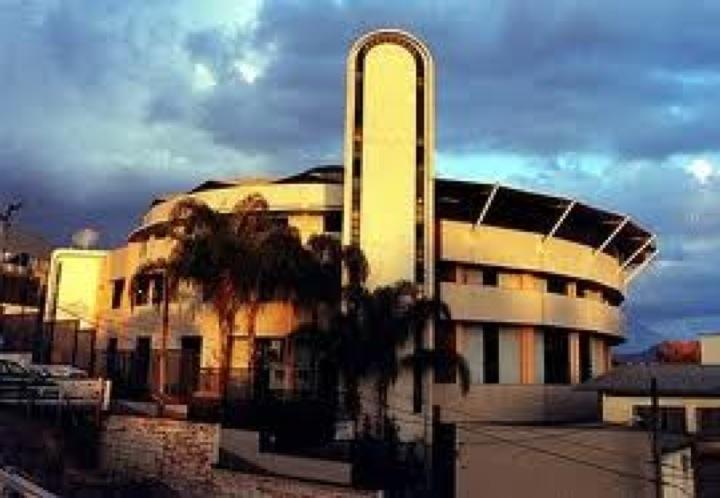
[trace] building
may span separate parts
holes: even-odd
[[[38,323],[38,311],[42,305],[51,251],[51,245],[41,237],[21,227],[11,227],[7,224],[0,233],[0,351],[32,351],[34,336]]]
[[[716,332],[711,333],[705,333],[700,335],[698,341],[700,353],[699,355],[700,363],[706,365],[720,365],[720,333]]]
[[[133,362],[128,375],[141,384],[152,384],[159,340],[162,281],[148,279],[139,287],[131,305],[129,281],[143,262],[167,255],[170,245],[165,226],[172,207],[182,198],[197,198],[222,212],[250,193],[261,193],[269,202],[271,215],[297,228],[304,239],[315,233],[329,233],[362,248],[371,266],[370,287],[405,279],[416,283],[426,295],[438,296],[449,304],[453,319],[426,332],[425,344],[458,349],[470,362],[473,384],[468,397],[460,397],[453,377],[440,375],[425,385],[427,405],[440,404],[446,421],[537,421],[592,416],[595,406],[594,395],[574,392],[571,386],[608,371],[611,347],[623,340],[622,306],[630,282],[656,254],[655,236],[631,218],[572,198],[523,190],[506,185],[437,178],[434,173],[434,63],[426,45],[407,33],[382,29],[360,38],[350,50],[347,67],[345,158],[343,166],[321,166],[290,176],[272,179],[209,180],[187,191],[155,198],[123,246],[107,251],[62,250],[54,252],[47,311],[49,320],[77,318],[83,328],[95,330],[94,347],[100,369]],[[202,387],[204,369],[217,368],[215,321],[211,311],[189,295],[170,304],[172,364],[168,392],[187,393]],[[286,364],[286,337],[299,320],[286,304],[275,302],[262,308],[258,329],[261,349],[277,371],[273,378],[278,387],[294,382],[288,371],[302,371],[302,366]],[[238,320],[233,368],[247,366],[243,322]],[[401,382],[395,402],[402,409],[413,407]]]

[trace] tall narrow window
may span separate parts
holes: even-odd
[[[331,211],[324,214],[324,232],[338,232],[338,233],[342,231],[342,211]]]
[[[449,321],[442,321],[437,323],[435,338],[435,349],[445,351],[456,352],[456,336],[454,323]],[[435,383],[456,383],[456,372],[454,369],[444,368],[439,368],[435,369]]]
[[[145,275],[138,276],[133,295],[133,303],[138,306],[146,305],[149,301],[150,285],[150,280],[149,276]]]
[[[499,327],[494,324],[487,324],[483,326],[483,345],[484,367],[484,382],[490,384],[495,384],[499,382]]]
[[[152,276],[152,303],[156,305],[160,304],[164,300],[165,287],[165,283],[163,275],[158,274]]]
[[[592,378],[591,348],[591,342],[589,334],[585,333],[581,333],[579,337],[579,365],[580,381],[584,382]]]
[[[122,301],[122,296],[124,291],[125,285],[125,279],[117,279],[112,281],[112,298],[111,303],[112,309],[117,309],[121,307]]]
[[[544,352],[545,384],[567,384],[570,382],[569,359],[569,346],[568,335],[564,331],[548,329],[544,334]]]

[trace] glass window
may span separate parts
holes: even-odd
[[[441,261],[438,265],[438,278],[440,282],[451,282],[451,283],[456,281],[456,266],[453,262]]]
[[[492,324],[483,325],[483,366],[484,382],[488,384],[495,384],[499,382],[499,326]]]
[[[484,331],[482,326],[473,325],[463,326],[463,354],[470,368],[471,376],[471,383],[476,384],[482,384],[484,381]]]
[[[117,279],[112,281],[112,301],[111,303],[112,309],[117,309],[121,307],[122,302],[122,298],[125,286],[125,279]]]
[[[580,381],[584,382],[592,378],[591,343],[589,334],[585,333],[581,333],[579,337],[579,364]]]
[[[164,297],[165,289],[165,284],[164,280],[163,275],[152,275],[152,300],[153,304],[159,304],[163,301]]]
[[[435,347],[437,350],[452,351],[452,352],[456,351],[456,340],[455,327],[453,323],[448,321],[443,321],[438,323],[434,339],[435,341]],[[447,368],[438,368],[434,370],[435,382],[438,383],[456,383],[456,370]]]
[[[658,408],[659,422],[659,430],[663,432],[678,434],[686,433],[686,415],[684,407],[673,407],[661,406]],[[653,414],[652,407],[647,405],[637,405],[633,407],[634,421],[633,425],[648,429],[652,429]]]
[[[489,268],[485,268],[483,271],[483,285],[488,286],[492,286],[497,287],[499,279],[498,272],[496,269]]]
[[[720,435],[720,407],[718,408],[697,408],[696,411],[698,431],[704,435]]]
[[[338,233],[342,231],[342,211],[332,211],[324,214],[324,232],[336,232]]]
[[[570,382],[569,359],[569,343],[567,333],[561,330],[548,329],[544,334],[544,378],[546,384],[567,384]]]
[[[557,276],[549,276],[547,280],[547,291],[550,293],[565,295],[568,295],[569,289],[569,281],[565,278]]]
[[[148,304],[149,300],[150,288],[150,280],[149,276],[145,275],[139,275],[137,279],[136,285],[134,291],[133,301],[135,305],[140,306]]]

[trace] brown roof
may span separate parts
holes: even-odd
[[[607,373],[578,386],[578,390],[593,391],[619,395],[650,396],[651,379],[656,378],[658,395],[663,396],[707,396],[720,397],[720,365],[678,364],[639,364],[619,366]]]

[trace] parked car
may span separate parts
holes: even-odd
[[[60,397],[60,388],[58,384],[50,379],[41,376],[25,368],[18,363],[10,360],[0,359],[0,404],[22,404],[30,402],[46,402],[57,401]]]

